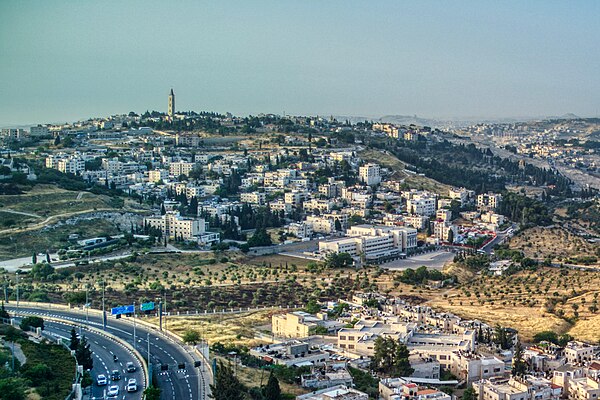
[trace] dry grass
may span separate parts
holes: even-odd
[[[564,261],[571,257],[588,256],[595,255],[598,250],[598,245],[590,243],[584,239],[560,228],[547,228],[536,227],[527,230],[512,238],[509,245],[511,249],[521,250],[527,258],[542,259],[549,257],[556,261]]]
[[[409,173],[404,171],[406,164],[399,160],[399,159],[392,155],[378,150],[368,149],[359,153],[360,157],[367,161],[377,163],[389,169],[393,172],[392,178],[402,180],[412,188],[427,190],[447,197],[450,187],[451,186],[446,185],[427,177]]]
[[[538,331],[551,330],[560,333],[569,333],[581,339],[589,338],[595,331],[586,329],[586,325],[592,327],[594,322],[600,322],[589,309],[599,292],[600,282],[600,274],[588,271],[563,270],[554,268],[538,268],[538,271],[523,271],[511,276],[494,277],[484,276],[477,278],[429,299],[428,304],[437,309],[452,312],[464,318],[480,319],[492,325],[499,324],[517,329],[525,340],[529,340]],[[575,322],[574,328],[567,320]],[[578,304],[575,308],[571,304]]]
[[[201,333],[203,338],[210,344],[218,342],[250,347],[266,342],[265,340],[255,338],[256,328],[270,323],[272,315],[282,311],[279,309],[272,309],[259,311],[231,314],[221,314],[201,316],[176,316],[168,317],[166,328],[175,333],[181,335],[187,330],[192,329],[196,330]],[[158,325],[158,318],[151,318],[146,321]]]

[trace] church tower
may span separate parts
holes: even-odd
[[[172,87],[168,98],[168,116],[172,118],[173,118],[175,111],[175,97]]]

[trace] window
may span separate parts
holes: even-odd
[[[346,336],[341,336],[340,335],[339,340],[346,340]]]

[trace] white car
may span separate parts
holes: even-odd
[[[137,383],[136,379],[132,378],[128,381],[126,389],[128,393],[129,392],[136,392],[137,390]]]
[[[115,385],[110,385],[107,392],[107,397],[112,398],[116,398],[119,394],[119,386]]]
[[[97,376],[97,380],[96,382],[98,386],[102,386],[107,385],[108,382],[106,376],[102,374],[101,374]]]

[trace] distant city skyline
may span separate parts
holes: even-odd
[[[28,1],[6,0],[0,2],[0,93],[0,126],[63,122],[134,111],[138,113],[155,110],[167,113],[169,92],[172,87],[177,97],[177,110],[228,112],[238,115],[269,113],[299,115],[337,115],[354,116],[415,115],[430,119],[477,118],[483,119],[558,116],[571,113],[584,117],[600,116],[600,23],[600,1],[507,1],[503,2],[461,1],[449,3],[438,1],[335,1],[321,2],[275,1],[172,2],[160,1]]]

